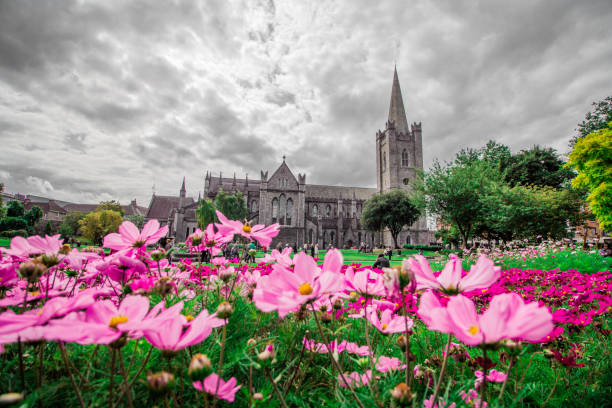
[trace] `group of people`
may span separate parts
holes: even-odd
[[[319,247],[318,243],[312,244],[305,243],[302,248],[301,246],[299,249],[296,243],[291,244],[287,243],[283,244],[280,240],[274,248],[280,252],[287,248],[292,248],[293,254],[298,253],[298,251],[308,254],[314,258],[319,258]]]

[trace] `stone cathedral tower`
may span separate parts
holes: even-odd
[[[409,127],[406,115],[397,72],[395,68],[393,80],[388,118],[384,130],[376,132],[377,192],[387,192],[393,189],[408,189],[411,181],[416,177],[416,170],[423,171],[423,156],[421,123],[412,123]],[[398,242],[405,243],[427,243],[426,224],[425,217],[421,217],[409,230],[401,233]],[[392,244],[390,233],[386,232],[382,238],[384,243],[388,245]]]
[[[413,123],[409,128],[406,116],[397,71],[396,69],[394,73],[388,118],[384,131],[377,131],[376,138],[377,188],[379,192],[386,192],[395,188],[406,188],[416,175],[415,169],[423,170],[423,162],[421,124]]]

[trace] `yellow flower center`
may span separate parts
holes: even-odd
[[[474,325],[475,326],[471,326],[468,331],[472,336],[476,335],[479,331],[479,330],[478,326]]]
[[[382,329],[385,330],[386,330],[388,326],[386,323],[382,325]]]
[[[246,233],[250,233],[251,231],[251,227],[249,223],[245,223],[247,224],[244,224],[242,230]]]
[[[307,282],[300,286],[298,290],[301,295],[310,295],[313,291],[313,289],[311,285]]]
[[[29,292],[29,295],[32,296],[36,296],[40,295],[40,292],[38,291],[33,291]]]
[[[116,328],[118,324],[120,324],[128,322],[128,317],[126,316],[115,316],[111,318],[109,323],[109,327],[114,328]]]
[[[195,319],[194,318],[192,315],[188,314],[187,316],[186,314],[186,318],[189,323],[191,321]]]
[[[144,241],[135,241],[132,246],[132,247],[136,249],[140,248],[144,245],[145,245],[146,242]]]

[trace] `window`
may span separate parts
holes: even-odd
[[[293,206],[293,202],[291,198],[290,197],[287,201],[286,218],[286,225],[292,225],[292,218]]]
[[[251,212],[257,212],[258,210],[257,202],[256,200],[252,200],[251,205]]]
[[[285,225],[286,207],[287,201],[286,203],[286,198],[284,194],[281,194],[279,200],[279,222],[281,225]]]
[[[408,153],[406,149],[403,149],[401,156],[402,160],[402,167],[408,167]]]
[[[358,236],[359,246],[362,242],[362,233],[360,232],[359,231]]]
[[[272,222],[274,223],[278,222],[279,204],[279,202],[277,198],[274,198],[272,201]]]
[[[326,217],[330,217],[331,213],[331,206],[328,204],[325,211]]]
[[[383,171],[385,170],[386,166],[386,152],[383,152],[383,164],[382,168],[383,166]]]
[[[312,210],[312,215],[313,217],[317,217],[318,215],[318,207],[315,203],[315,205],[313,205]]]
[[[330,234],[330,242],[333,246],[334,245],[334,241],[335,233],[332,231]]]

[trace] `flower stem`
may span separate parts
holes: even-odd
[[[23,351],[23,347],[21,342],[20,337],[18,337],[18,341],[19,365],[20,378],[22,390],[25,394],[26,389],[25,384],[25,374],[24,370]]]
[[[74,379],[72,372],[68,363],[68,360],[63,342],[60,342],[59,345],[61,352],[62,358],[65,365],[67,372],[68,370],[70,380],[79,401],[81,408],[85,408],[85,405],[83,400],[79,389]]]
[[[481,391],[481,403],[483,407],[486,402],[487,380],[488,366],[487,362],[486,349],[485,347],[482,347],[483,357],[483,365],[482,363],[483,371],[483,379]]]
[[[226,341],[227,323],[227,319],[225,319],[225,325],[223,326],[222,333],[222,338],[220,354],[218,372],[218,377],[214,395],[217,396],[218,394],[222,372],[224,353],[225,345]],[[217,406],[216,405],[218,398],[216,398],[213,403],[213,408]]]
[[[510,361],[507,370],[507,375],[502,385],[500,392],[498,396],[498,403],[500,402],[499,401],[502,397],[509,378],[511,374],[511,370],[513,367],[516,360],[516,358],[513,354],[510,358]]]
[[[109,407],[111,408],[115,405],[113,404],[114,382],[114,374],[115,370],[116,356],[115,349],[109,346],[109,351],[111,356],[110,367],[110,372],[109,393]]]
[[[405,329],[405,335],[406,343],[404,353],[406,369],[405,370],[405,384],[411,386],[413,376],[410,373],[410,361],[409,357],[410,349],[410,335],[408,327],[408,316],[407,305],[405,295],[402,291],[401,295],[402,295],[404,317]]]
[[[432,406],[435,405],[440,391],[443,378],[446,368],[449,354],[451,339],[451,335],[449,332],[447,339],[447,343],[445,349],[445,353],[440,373],[433,396],[432,400]]]
[[[124,381],[126,381],[128,374],[125,368],[124,362],[123,361],[123,357],[121,351],[121,349],[118,350],[120,366],[122,373],[123,373]],[[133,408],[132,396],[131,389],[127,394],[127,399],[128,407]]]
[[[125,380],[123,383],[123,389],[119,395],[118,401],[119,400],[120,401],[123,396],[126,392],[130,391],[133,385],[138,378],[141,373],[144,369],[149,359],[153,349],[153,345],[152,347],[151,345],[149,351],[142,364],[138,371],[132,379],[129,384],[126,385]]]
[[[301,350],[299,359],[293,374],[289,381],[285,387],[284,394],[284,396],[286,396],[297,375],[298,372],[302,361],[305,349],[305,342],[303,342],[302,346],[302,350]],[[308,340],[309,335],[309,331],[307,330],[306,329],[305,336]]]
[[[269,369],[267,368],[264,370],[266,375],[271,383],[275,392],[281,403],[281,404],[284,408],[288,408],[288,407],[274,380],[270,373]]]
[[[341,378],[343,382],[347,387],[350,391],[353,397],[360,408],[364,408],[364,406],[350,384],[346,379],[342,370],[338,363],[334,358],[332,354],[331,349],[325,335],[324,334],[313,305],[311,304],[312,309],[315,320],[320,334],[324,342],[327,346],[328,354],[332,364],[336,367],[340,374]]]

